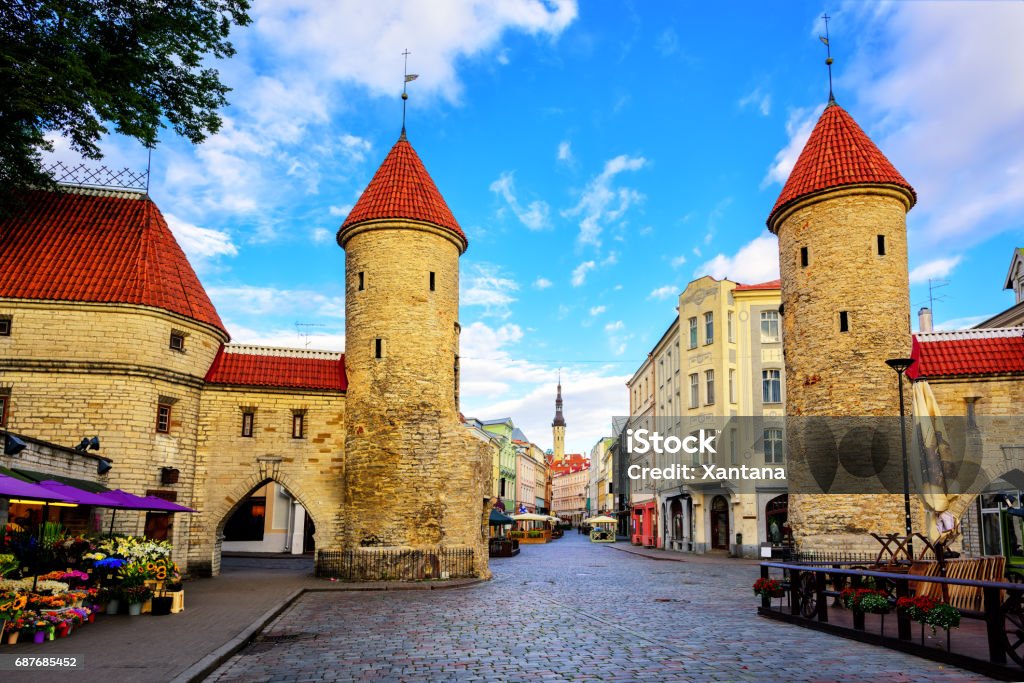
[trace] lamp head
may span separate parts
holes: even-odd
[[[912,358],[893,358],[885,361],[887,365],[888,365],[899,374],[903,374],[916,360]]]
[[[100,441],[98,436],[93,436],[89,441],[89,449],[94,450],[100,450]]]
[[[7,434],[5,438],[5,443],[3,452],[5,456],[14,456],[18,454],[26,448],[27,444],[17,437],[11,434]]]
[[[75,447],[75,451],[84,452],[88,449],[90,442],[89,438],[87,437],[82,439],[82,441]]]
[[[103,475],[110,471],[112,467],[111,462],[105,459],[100,458],[97,463],[97,475]]]

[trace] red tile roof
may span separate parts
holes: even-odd
[[[65,188],[61,191],[31,191],[26,193],[24,204],[0,223],[0,297],[8,298],[134,304],[160,308],[212,326],[228,335],[221,319],[156,205],[143,194],[121,191]]]
[[[343,354],[338,353],[236,345],[221,346],[205,378],[206,383],[213,384],[340,391],[347,390],[347,379]]]
[[[405,218],[427,222],[452,231],[465,243],[466,237],[420,159],[403,133],[382,163],[339,230],[339,234],[347,228],[362,222],[381,219]]]
[[[916,201],[916,192],[845,110],[833,103],[826,107],[813,130],[767,220],[769,229],[775,231],[774,218],[786,206],[804,197],[826,190],[847,185],[877,184],[897,186],[907,192],[912,206]]]
[[[756,284],[738,284],[734,289],[734,291],[767,290],[781,289],[781,280],[779,279]]]
[[[582,454],[567,454],[560,460],[552,460],[549,464],[553,477],[564,475],[585,470],[589,468],[590,462],[588,458]]]
[[[939,377],[989,375],[1024,375],[1024,327],[1014,327],[915,334],[911,356],[917,361],[906,371],[910,379]]]

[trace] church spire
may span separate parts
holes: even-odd
[[[566,423],[563,414],[563,401],[561,391],[560,374],[559,377],[555,405],[555,416],[551,427],[565,427]]]

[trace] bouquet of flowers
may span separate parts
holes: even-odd
[[[144,584],[139,584],[135,585],[130,585],[122,587],[122,595],[125,600],[130,603],[141,603],[153,597],[151,589]]]
[[[5,590],[0,590],[0,622],[12,621],[18,619],[24,611],[27,605],[27,595],[13,591]]]
[[[0,555],[0,578],[4,577],[12,573],[18,568],[20,564],[14,554],[4,553]]]

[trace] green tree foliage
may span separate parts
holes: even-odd
[[[167,126],[196,144],[220,129],[219,109],[227,104],[227,91],[216,70],[208,66],[209,58],[227,58],[235,53],[228,39],[231,27],[249,24],[249,0],[0,0],[0,191],[52,182],[41,167],[41,151],[53,149],[47,134],[63,135],[85,159],[103,158],[98,143],[111,125],[116,132],[132,137],[151,147],[156,144],[160,129]]]

